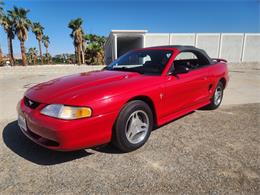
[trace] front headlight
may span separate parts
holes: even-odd
[[[92,110],[88,107],[81,107],[67,106],[60,104],[52,104],[48,105],[41,110],[41,114],[42,114],[53,117],[62,119],[66,119],[70,120],[73,119],[77,119],[89,117],[92,115]]]

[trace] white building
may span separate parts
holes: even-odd
[[[150,33],[146,30],[112,30],[109,35],[108,39],[105,45],[105,60],[106,64],[110,63],[126,52],[132,49],[139,48],[155,46],[166,45],[191,45],[203,49],[207,52],[210,57],[217,58],[222,58],[226,59],[230,62],[260,62],[260,33]]]

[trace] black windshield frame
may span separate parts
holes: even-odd
[[[140,50],[135,50],[128,52],[120,57],[116,60],[114,61],[106,67],[105,66],[105,70],[116,71],[136,72],[141,74],[148,75],[161,75],[173,54],[174,50],[150,49],[152,50],[146,49],[138,49]]]

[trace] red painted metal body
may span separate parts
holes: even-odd
[[[174,51],[161,76],[155,76],[143,75],[138,73],[106,70],[86,73],[82,73],[64,77],[36,85],[28,90],[24,95],[28,98],[41,103],[36,109],[31,109],[25,106],[23,100],[18,104],[18,112],[26,118],[27,125],[29,130],[22,132],[35,142],[47,148],[58,150],[75,150],[90,147],[107,143],[111,141],[113,125],[120,111],[127,102],[133,99],[140,99],[148,101],[154,112],[157,126],[162,125],[172,120],[185,114],[208,104],[218,82],[223,79],[228,82],[228,75],[227,64],[222,61],[176,76],[168,75],[169,68],[179,52],[178,49],[173,48]],[[66,120],[58,119],[43,115],[40,112],[42,108],[49,104],[60,104],[78,106],[89,106],[93,111],[92,117],[88,118],[73,120]]]

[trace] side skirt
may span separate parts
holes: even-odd
[[[193,106],[180,111],[176,113],[171,114],[165,117],[158,120],[158,126],[164,125],[164,124],[169,122],[180,117],[193,111],[200,108],[205,106],[209,104],[210,102],[211,101],[208,101],[204,102],[197,104]]]

